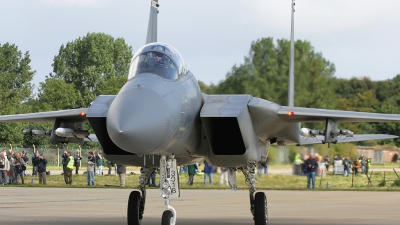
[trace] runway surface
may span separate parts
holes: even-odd
[[[33,188],[5,187],[1,186],[0,191],[0,216],[2,225],[38,224],[45,225],[81,225],[93,224],[97,225],[126,224],[127,199],[131,190],[126,189],[74,188]],[[269,225],[298,224],[400,224],[400,193],[396,192],[308,191],[265,191],[268,199]],[[236,224],[247,225],[254,224],[249,209],[248,191],[208,190],[181,190],[181,198],[171,199],[171,204],[177,211],[177,224],[199,225],[210,224],[218,224],[229,225]],[[148,191],[143,225],[160,224],[162,212],[164,211],[164,203],[157,190],[152,189]]]

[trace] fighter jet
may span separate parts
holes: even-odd
[[[37,113],[0,116],[0,122],[54,122],[52,131],[24,130],[25,135],[48,135],[52,143],[81,143],[87,138],[92,140],[97,139],[101,146],[106,158],[115,163],[141,167],[140,184],[138,190],[132,191],[129,197],[127,211],[127,225],[140,225],[144,214],[146,195],[146,185],[151,174],[158,168],[160,169],[160,190],[166,209],[162,215],[162,225],[176,224],[177,211],[170,205],[170,197],[180,197],[180,191],[177,166],[196,163],[203,158],[212,165],[229,168],[229,183],[232,189],[236,189],[236,174],[238,170],[244,174],[249,188],[250,210],[256,225],[268,224],[267,199],[265,193],[256,190],[257,179],[255,172],[257,164],[263,164],[266,160],[266,146],[273,144],[282,145],[291,144],[302,145],[320,143],[334,143],[398,137],[393,135],[358,135],[347,129],[338,129],[339,122],[400,122],[400,115],[357,112],[282,106],[270,101],[244,94],[240,95],[207,95],[201,92],[197,80],[187,67],[182,57],[176,49],[170,45],[157,41],[157,16],[159,7],[158,0],[151,0],[150,13],[146,42],[133,56],[127,81],[117,95],[101,95],[87,108]],[[300,127],[301,122],[322,122],[326,124],[324,131]],[[84,129],[83,123],[89,123],[93,129],[95,137]]]

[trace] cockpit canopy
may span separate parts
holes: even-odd
[[[135,53],[131,63],[129,72],[128,81],[134,77],[138,74],[145,73],[150,73],[155,74],[169,80],[175,80],[187,72],[187,69],[183,59],[176,49],[169,45],[164,43],[151,43],[146,45],[141,48]]]

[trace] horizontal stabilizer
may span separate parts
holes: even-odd
[[[353,135],[353,137],[339,136],[338,139],[338,143],[349,142],[365,141],[369,140],[388,139],[393,138],[397,138],[399,137],[394,135],[378,134],[359,134],[357,135]],[[324,139],[324,136],[317,136],[313,138],[311,138],[303,137],[300,142],[300,145],[304,145],[319,144],[323,143]]]

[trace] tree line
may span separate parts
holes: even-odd
[[[62,45],[52,63],[53,70],[37,88],[37,93],[33,93],[34,87],[32,81],[35,71],[31,68],[29,51],[22,53],[15,44],[7,43],[0,43],[0,115],[27,113],[87,107],[100,94],[116,94],[126,81],[130,62],[133,55],[132,47],[126,44],[124,38],[115,38],[105,33],[89,33],[84,36]],[[373,81],[367,77],[345,79],[335,77],[335,65],[323,57],[322,53],[315,51],[310,42],[297,39],[295,43],[295,106],[383,113],[400,113],[399,107],[400,101],[400,74],[391,79],[380,81]],[[262,38],[251,43],[249,53],[245,57],[243,63],[233,66],[224,79],[217,84],[208,84],[198,81],[202,91],[208,94],[248,94],[275,102],[282,105],[287,105],[290,44],[289,40],[268,38]],[[32,146],[31,145],[51,147],[48,138],[22,136],[22,128],[52,129],[53,124],[47,123],[0,123],[0,145]],[[399,123],[340,123],[340,127],[349,129],[358,134],[371,133],[396,134]],[[383,140],[378,142],[374,141],[361,144],[375,145],[392,143],[400,147],[400,141],[394,140]],[[323,129],[324,124],[303,124],[311,128]],[[85,143],[83,147],[99,146],[91,142]]]

